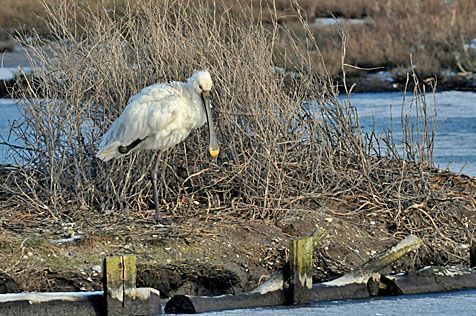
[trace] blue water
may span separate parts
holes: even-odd
[[[265,316],[304,315],[353,316],[382,315],[389,316],[393,315],[397,316],[406,315],[450,315],[457,316],[476,315],[476,290],[467,290],[465,291],[456,291],[452,292],[385,297],[362,300],[334,301],[315,303],[307,306],[288,308],[290,307],[246,310],[237,310],[209,313],[205,313],[201,315],[213,316],[252,315]]]

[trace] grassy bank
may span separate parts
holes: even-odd
[[[376,242],[365,245],[368,250],[411,233],[421,236],[426,245],[412,258],[415,265],[460,263],[467,262],[467,248],[475,221],[474,180],[437,171],[431,164],[432,134],[428,127],[427,105],[423,87],[411,68],[404,74],[415,78],[412,108],[417,108],[423,120],[405,125],[404,154],[396,152],[396,141],[388,135],[362,134],[351,100],[339,102],[332,68],[327,62],[319,42],[303,17],[299,31],[295,21],[292,32],[288,23],[280,23],[280,10],[264,10],[268,20],[256,19],[256,9],[243,7],[239,12],[206,5],[179,5],[179,1],[157,1],[139,0],[124,6],[119,11],[101,10],[72,2],[47,8],[49,38],[30,36],[22,42],[45,67],[17,90],[25,103],[25,118],[13,132],[25,142],[26,148],[15,152],[26,163],[20,167],[3,169],[1,225],[18,238],[28,238],[24,234],[50,237],[60,234],[65,224],[74,223],[82,233],[94,239],[113,238],[116,252],[122,251],[128,236],[140,244],[149,238],[159,238],[158,247],[169,248],[174,243],[166,236],[172,236],[183,245],[193,244],[197,247],[208,237],[219,236],[219,242],[230,242],[227,230],[238,229],[244,237],[238,255],[246,258],[247,244],[272,244],[272,236],[279,233],[283,239],[303,233],[300,224],[332,225],[337,256],[353,257],[365,238]],[[105,165],[94,157],[100,136],[123,109],[129,97],[145,86],[159,81],[182,80],[199,68],[209,69],[215,82],[212,100],[216,112],[218,135],[222,146],[219,159],[209,160],[204,146],[206,134],[196,132],[162,157],[166,175],[162,178],[162,207],[176,224],[164,231],[158,231],[152,223],[151,190],[147,176],[151,161],[150,153],[142,152]],[[318,257],[324,269],[338,271],[336,260],[326,250]],[[299,76],[277,73],[273,67],[277,59],[286,62],[287,67],[299,71]],[[282,262],[287,253],[272,246],[270,252]],[[26,244],[13,240],[10,259]],[[98,247],[97,256],[114,253],[111,249]],[[357,242],[352,233],[358,228],[364,232]],[[263,259],[259,248],[247,255]],[[42,246],[46,253],[58,255],[57,250]],[[246,227],[248,220],[259,223],[254,229]],[[342,264],[355,265],[358,260],[343,260]],[[160,253],[173,261],[160,264],[173,264],[177,258]],[[341,48],[338,56],[345,61]],[[222,225],[218,233],[213,227]],[[144,250],[143,257],[152,256]],[[261,231],[259,225],[270,229]],[[274,264],[265,268],[276,269]]]

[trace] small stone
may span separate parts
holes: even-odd
[[[95,265],[92,267],[92,271],[97,273],[101,273],[102,272],[102,268],[101,265]]]
[[[334,218],[328,217],[324,219],[326,220],[325,221],[330,223],[334,220],[332,219]]]

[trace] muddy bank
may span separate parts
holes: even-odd
[[[209,295],[232,294],[251,290],[270,277],[273,272],[282,266],[286,258],[289,238],[311,234],[317,225],[328,230],[329,234],[315,254],[315,266],[313,278],[315,282],[329,280],[339,276],[367,260],[369,256],[395,243],[396,239],[382,236],[381,227],[374,226],[363,229],[360,223],[340,219],[323,209],[314,211],[297,211],[282,221],[255,220],[247,221],[227,216],[198,214],[187,219],[174,219],[174,224],[170,228],[156,229],[151,220],[138,220],[132,217],[120,219],[121,223],[108,226],[112,229],[90,226],[86,223],[77,224],[73,230],[82,237],[78,244],[56,245],[49,242],[63,236],[66,229],[60,225],[47,225],[32,227],[2,223],[0,258],[0,293],[27,291],[81,291],[102,290],[101,275],[97,268],[106,255],[133,254],[138,255],[138,286],[157,288],[165,298],[176,294]],[[409,258],[392,269],[398,271],[413,267],[413,261]]]

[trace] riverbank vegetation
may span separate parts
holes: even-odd
[[[418,112],[418,119],[403,120],[404,140],[394,140],[390,134],[363,133],[351,99],[338,99],[338,87],[319,40],[299,10],[292,11],[302,27],[296,36],[297,22],[291,28],[281,22],[278,7],[262,8],[268,20],[256,19],[256,9],[242,6],[238,15],[235,9],[225,10],[211,2],[207,5],[184,4],[177,0],[156,1],[140,0],[131,2],[117,10],[98,10],[74,1],[46,7],[48,38],[31,32],[23,41],[35,59],[45,66],[15,89],[24,102],[25,118],[12,130],[26,145],[15,149],[15,157],[21,167],[4,168],[2,188],[2,210],[0,222],[11,231],[63,230],[66,223],[74,222],[84,232],[94,232],[99,226],[110,234],[123,234],[128,231],[146,239],[153,235],[162,236],[165,244],[169,234],[200,247],[189,236],[195,233],[203,239],[212,229],[202,225],[217,223],[225,237],[227,223],[261,221],[259,225],[276,227],[299,216],[313,223],[339,223],[334,232],[336,243],[339,235],[348,234],[350,244],[356,227],[371,230],[375,242],[387,243],[411,233],[424,239],[424,246],[415,256],[412,265],[465,263],[475,221],[475,179],[439,171],[432,166],[431,155],[433,143],[431,103],[425,93],[430,85],[420,83],[413,67],[406,68],[405,75],[414,87],[410,108]],[[152,228],[151,190],[148,179],[152,154],[143,152],[106,164],[94,158],[100,136],[120,113],[130,96],[151,83],[186,79],[195,69],[208,68],[215,82],[212,100],[216,113],[218,134],[222,148],[217,161],[207,157],[205,131],[195,133],[163,156],[162,206],[177,224],[168,230],[158,232]],[[348,59],[350,36],[341,30],[339,52],[341,75],[345,74]],[[274,67],[279,59],[294,72],[280,72]],[[324,266],[330,262],[323,253],[319,257]],[[190,224],[195,217],[205,220]],[[271,249],[272,257],[276,258],[277,249]],[[200,258],[201,251],[189,250]],[[290,235],[301,233],[297,227]]]
[[[279,23],[294,31],[300,40],[305,40],[308,35],[303,33],[299,16],[296,12],[297,7],[310,25],[311,34],[317,42],[326,61],[327,69],[331,75],[341,74],[341,64],[340,55],[341,41],[334,23],[314,24],[315,18],[326,17],[340,19],[341,26],[347,35],[347,63],[354,66],[368,68],[378,68],[382,70],[396,69],[397,75],[404,75],[405,70],[411,63],[420,76],[426,77],[456,72],[466,75],[476,70],[476,50],[472,41],[476,38],[476,2],[469,0],[448,1],[438,0],[407,2],[392,0],[381,1],[365,0],[353,1],[303,0],[293,1],[289,0],[241,1],[227,0],[208,2],[200,0],[193,0],[180,3],[193,3],[208,9],[240,16],[244,12],[250,12],[245,7],[252,5],[251,13],[256,20],[272,23],[274,18]],[[0,14],[0,28],[12,33],[15,29],[29,30],[34,26],[42,35],[48,35],[50,31],[46,22],[48,14],[41,5],[41,0],[2,0],[2,10]],[[86,1],[97,10],[102,6],[109,10],[124,11],[125,0],[114,1]],[[293,67],[292,63],[285,61],[278,61],[280,66]],[[357,23],[346,23],[347,19],[362,19]],[[357,68],[348,68],[347,72],[360,73]]]

